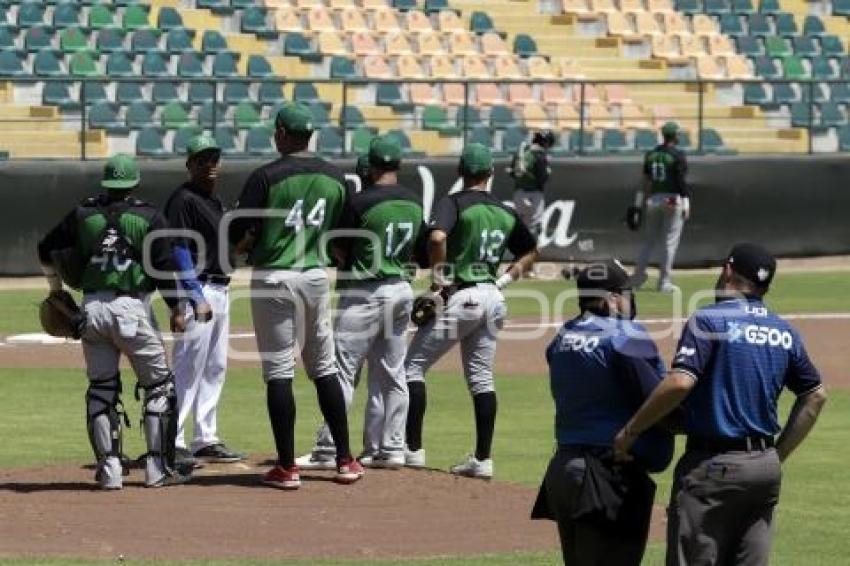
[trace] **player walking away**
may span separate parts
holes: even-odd
[[[306,151],[313,131],[311,111],[302,104],[288,103],[279,110],[275,122],[275,140],[281,158],[254,171],[247,181],[237,205],[237,214],[230,226],[230,240],[238,249],[247,251],[253,268],[251,304],[257,342],[267,389],[268,412],[278,454],[278,464],[265,475],[264,483],[285,489],[297,489],[300,485],[299,470],[295,463],[294,443],[295,405],[292,389],[294,374],[296,332],[307,374],[315,385],[321,410],[337,448],[337,483],[353,483],[363,475],[363,468],[351,457],[345,399],[337,374],[330,314],[329,281],[324,268],[327,264],[323,236],[337,224],[345,201],[345,179],[336,167]]]
[[[429,229],[427,246],[433,281],[430,290],[435,300],[444,305],[431,320],[423,320],[409,347],[406,365],[410,404],[406,428],[406,464],[411,467],[425,467],[425,455],[422,442],[423,419],[426,408],[425,372],[455,343],[459,341],[466,382],[473,399],[477,438],[475,451],[467,460],[451,469],[454,474],[489,479],[493,474],[491,449],[497,405],[492,368],[496,349],[496,337],[503,324],[507,309],[501,289],[521,275],[535,261],[537,254],[535,239],[515,212],[487,193],[487,184],[493,172],[493,162],[490,150],[481,144],[471,143],[464,149],[459,166],[459,173],[463,179],[463,190],[443,198],[437,203]],[[517,259],[504,275],[497,278],[497,268],[506,249],[510,250]]]
[[[178,460],[194,464],[196,459],[211,462],[226,463],[244,460],[244,455],[227,447],[217,435],[217,408],[226,375],[229,331],[229,277],[225,272],[220,259],[219,225],[225,209],[216,193],[221,152],[214,139],[203,134],[190,139],[186,164],[190,180],[177,188],[165,206],[165,213],[171,228],[190,231],[203,242],[202,251],[195,240],[187,237],[174,240],[173,256],[181,274],[181,284],[189,299],[186,313],[187,331],[175,344],[173,364],[179,413],[176,445]],[[194,416],[194,439],[191,444],[192,452],[187,449],[184,437],[184,426],[191,412]],[[200,251],[205,255],[199,259]]]
[[[628,274],[618,261],[610,259],[591,264],[577,275],[580,316],[565,323],[546,351],[552,397],[555,402],[555,430],[558,447],[550,462],[532,518],[548,518],[557,521],[565,565],[640,565],[648,537],[655,486],[647,472],[662,472],[672,460],[674,444],[672,434],[657,428],[643,434],[636,445],[634,463],[614,464],[611,446],[613,437],[662,379],[666,369],[655,344],[642,326],[632,320],[636,313],[633,294],[628,285]],[[608,501],[605,494],[622,493],[623,502]]]
[[[359,231],[362,235],[344,239],[337,248],[341,259],[337,287],[340,292],[339,313],[335,330],[336,359],[347,407],[351,407],[358,373],[364,361],[368,361],[368,397],[364,430],[364,450],[358,460],[367,467],[400,468],[404,466],[404,433],[408,404],[408,395],[404,366],[407,344],[405,332],[410,319],[413,295],[409,281],[411,256],[420,235],[424,233],[421,199],[410,190],[398,184],[397,173],[401,165],[402,149],[393,137],[383,136],[371,140],[368,156],[368,181],[361,192],[351,195],[343,212],[339,228]],[[335,447],[327,426],[320,427],[313,452],[296,460],[300,468],[325,468],[334,466]]]
[[[620,458],[627,458],[636,437],[683,401],[686,412],[687,449],[677,464],[669,511],[667,558],[668,565],[711,564],[762,565],[768,563],[774,509],[779,497],[783,463],[811,431],[826,400],[826,392],[797,331],[766,307],[763,301],[776,271],[776,262],[767,250],[757,245],[743,244],[734,247],[727,258],[717,283],[717,303],[698,310],[689,321],[683,333],[668,376],[615,438],[615,451]],[[777,400],[785,387],[797,396],[783,430],[777,420]]]
[[[687,166],[685,155],[677,146],[679,128],[676,123],[668,122],[661,129],[663,143],[646,154],[644,161],[644,176],[641,188],[636,193],[633,210],[640,210],[645,219],[644,239],[632,278],[632,286],[636,289],[641,287],[647,280],[646,270],[655,247],[660,247],[659,277],[658,290],[667,293],[678,290],[671,280],[671,273],[684,224],[690,215],[690,202],[686,180]],[[637,229],[639,221],[632,225]]]
[[[88,434],[97,463],[96,481],[103,490],[122,489],[122,419],[129,426],[120,397],[122,390],[119,368],[120,354],[126,355],[138,379],[138,387],[144,390],[142,419],[147,448],[144,458],[146,487],[159,487],[187,481],[188,476],[175,469],[174,448],[177,420],[173,375],[167,366],[165,350],[156,328],[149,302],[149,294],[158,287],[171,311],[171,330],[182,331],[185,327],[183,311],[179,308],[170,240],[162,237],[154,239],[149,257],[143,257],[143,242],[151,233],[167,227],[164,217],[152,206],[129,195],[140,184],[140,172],[135,160],[128,155],[118,154],[107,160],[101,184],[106,193],[82,201],[38,244],[38,253],[52,293],[62,293],[62,282],[57,270],[76,274],[65,283],[82,291],[86,325],[81,337],[89,382],[86,397]],[[59,257],[77,257],[75,265],[60,265]]]
[[[518,216],[529,229],[535,238],[539,238],[543,230],[542,224],[545,207],[545,187],[551,173],[548,161],[548,152],[554,145],[556,140],[554,133],[550,130],[543,130],[534,134],[530,145],[525,142],[521,144],[513,158],[511,169],[511,175],[515,180],[514,205]],[[529,270],[524,276],[534,277],[534,270]]]

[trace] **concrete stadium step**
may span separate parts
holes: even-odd
[[[80,133],[71,131],[51,130],[40,129],[32,130],[6,131],[0,139],[0,151],[8,151],[10,158],[64,158],[75,159],[80,157]],[[97,158],[106,158],[108,151],[108,145],[105,132],[97,130],[86,131],[86,152],[88,157]]]
[[[730,129],[721,130],[721,135],[726,145],[742,153],[805,153],[808,148],[808,141],[805,130],[792,128],[786,129]]]

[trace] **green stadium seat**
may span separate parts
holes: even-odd
[[[23,2],[19,4],[19,9],[17,15],[16,23],[19,27],[24,28],[43,25],[45,22],[45,8],[40,2]]]
[[[87,51],[92,48],[89,45],[89,35],[79,28],[65,28],[59,34],[59,48],[66,53],[70,53],[76,51]]]
[[[629,145],[624,131],[617,129],[604,129],[602,136],[602,152],[609,153],[626,153],[632,151],[632,149]]]
[[[179,89],[179,83],[173,82],[157,82],[153,84],[152,91],[152,98],[155,103],[165,104],[164,103],[176,102],[180,100]]]
[[[749,33],[752,35],[767,36],[773,35],[773,30],[769,18],[765,15],[760,13],[756,13],[748,16]]]
[[[637,151],[642,153],[650,151],[658,145],[658,136],[654,130],[646,129],[639,129],[635,131],[635,139],[634,137],[635,144],[634,149]]]
[[[125,105],[144,100],[144,96],[141,88],[141,84],[136,82],[119,82],[116,87],[116,101],[121,104]]]
[[[7,24],[0,24],[0,50],[12,50],[16,49],[16,39],[18,34],[16,29],[14,27]]]
[[[779,0],[761,0],[759,3],[759,12],[763,14],[776,14],[782,12],[782,9]]]
[[[147,28],[151,27],[149,20],[149,6],[143,5],[133,5],[126,8],[122,19],[122,27],[127,31]]]
[[[800,85],[801,89],[801,97],[802,101],[807,101],[813,98],[814,102],[819,104],[831,100],[827,91],[826,84],[822,83],[804,83]]]
[[[228,0],[197,0],[197,7],[203,9],[207,9],[217,14],[231,14],[233,11]]]
[[[362,127],[355,130],[352,135],[352,152],[359,154],[363,154],[368,152],[371,141],[375,136],[375,135],[372,129],[366,127]]]
[[[75,3],[65,3],[61,4],[58,4],[54,9],[52,21],[54,27],[61,28],[79,26],[81,22],[80,17],[80,11],[79,6]]]
[[[204,53],[211,54],[220,53],[229,51],[226,39],[224,37],[220,32],[213,30],[208,30],[203,33],[202,40],[202,50]]]
[[[487,13],[480,11],[474,11],[470,18],[470,30],[477,34],[483,34],[488,32],[495,31],[494,25],[492,19]]]
[[[93,55],[91,52],[77,52],[70,56],[69,67],[70,73],[75,76],[82,77],[87,77],[100,76],[101,74]]]
[[[214,84],[202,82],[194,82],[189,84],[188,93],[188,99],[191,104],[200,104],[213,101],[215,97],[215,89]]]
[[[839,72],[832,64],[830,58],[826,57],[813,57],[811,61],[812,65],[812,78],[820,80],[835,80],[839,78]]]
[[[179,156],[186,155],[189,141],[194,137],[203,132],[198,126],[190,125],[177,129],[172,140],[172,153]]]
[[[811,57],[817,55],[819,52],[818,46],[815,38],[808,36],[794,36],[792,39],[793,51],[795,55],[802,57]]]
[[[844,126],[838,128],[839,150],[845,152],[850,151],[850,126]]]
[[[275,154],[276,150],[273,144],[273,130],[266,126],[257,126],[249,130],[246,136],[245,145],[245,152],[251,155],[260,156],[266,156]]]
[[[704,128],[701,133],[702,151],[706,153],[729,153],[729,151],[726,147],[719,133],[714,128]]]
[[[357,106],[347,105],[342,110],[342,116],[346,130],[350,130],[366,126],[366,122],[365,118],[360,110]]]
[[[513,52],[520,57],[529,57],[538,53],[537,44],[531,36],[526,34],[519,34],[514,38],[513,48]]]
[[[850,15],[850,0],[832,0],[832,11],[833,15],[846,17]]]
[[[450,9],[448,0],[425,0],[424,11],[429,14],[438,12],[444,10]]]
[[[232,52],[220,52],[215,55],[213,62],[213,75],[217,77],[232,77],[239,76],[238,65],[237,67],[238,55]]]
[[[850,78],[850,57],[844,56],[839,59],[839,67],[841,78],[845,79]]]
[[[186,108],[179,102],[168,102],[162,109],[160,117],[161,124],[165,129],[174,130],[189,126],[193,123]]]
[[[819,38],[820,40],[821,54],[828,56],[840,56],[846,54],[844,45],[841,39],[835,35],[824,35]]]
[[[850,84],[846,83],[834,83],[830,85],[830,101],[841,103],[850,103]]]
[[[735,37],[737,52],[742,55],[751,57],[756,56],[764,55],[764,47],[762,42],[758,37],[745,35],[744,36]]]
[[[314,102],[321,102],[317,89],[312,83],[296,83],[293,88],[293,97],[294,101],[308,104]]]
[[[752,0],[732,0],[731,8],[733,13],[740,14],[750,14],[755,12]]]
[[[556,133],[556,143],[549,149],[549,154],[554,157],[565,157],[574,154],[569,146],[569,136],[564,134]],[[638,130],[646,132],[650,130]]]
[[[675,7],[677,11],[687,14],[691,15],[701,13],[703,9],[701,0],[675,0]]]
[[[317,152],[323,155],[332,156],[338,156],[342,155],[344,138],[339,128],[332,126],[326,126],[319,129],[317,135]]]
[[[783,36],[792,36],[798,34],[798,28],[793,14],[787,13],[779,13],[774,16],[775,20],[776,33]]]
[[[27,29],[24,33],[24,49],[30,52],[34,52],[53,48],[53,29],[46,26],[38,26]]]
[[[465,121],[468,124],[467,128],[471,128],[483,125],[484,124],[479,107],[470,106],[459,108],[456,117],[456,123],[459,128],[464,128]]]
[[[788,40],[786,38],[775,36],[765,37],[765,49],[768,56],[776,58],[786,57],[792,54],[792,50]]]
[[[249,77],[258,78],[263,78],[272,77],[274,74],[273,70],[268,60],[264,56],[255,54],[249,56],[247,67],[247,73]]]
[[[138,132],[136,140],[136,153],[140,156],[159,158],[169,157],[170,153],[164,147],[163,133],[158,127],[146,127]]]
[[[796,103],[791,106],[791,126],[797,128],[808,128],[810,124],[810,115],[811,117],[811,124],[814,125],[816,121],[809,103],[805,102],[806,103]]]
[[[577,130],[572,130],[569,135],[569,143],[570,147],[573,152],[587,152],[591,153],[596,151],[597,149],[593,133],[588,131],[581,132]]]
[[[795,103],[801,99],[791,83],[776,83],[772,85],[773,95],[772,99],[773,103],[781,105]]]
[[[125,117],[125,122],[127,127],[133,129],[140,129],[145,127],[154,125],[154,106],[149,102],[140,100],[133,102],[128,106]]]
[[[484,125],[478,125],[471,128],[468,131],[467,143],[479,143],[488,147],[492,147],[493,143],[493,134],[489,127]]]
[[[251,99],[249,88],[249,83],[241,82],[233,82],[229,83],[226,83],[224,89],[224,101],[230,104],[237,104],[241,102],[250,101]]]
[[[143,54],[151,52],[157,52],[161,51],[160,44],[160,36],[158,30],[148,29],[140,29],[133,32],[132,35],[131,47],[132,51],[139,54]]]
[[[130,57],[126,52],[121,51],[117,51],[109,54],[107,58],[106,69],[107,75],[113,77],[129,77],[136,76],[136,73],[133,68],[133,63]]]
[[[446,109],[442,106],[428,106],[423,109],[422,118],[422,129],[427,130],[436,131],[445,136],[459,136],[462,130],[454,124],[450,123]]]
[[[223,155],[235,155],[240,153],[235,142],[238,135],[237,131],[231,126],[222,125],[216,128],[214,136],[216,142],[220,148]]]
[[[66,74],[61,67],[60,60],[55,51],[51,50],[44,50],[36,53],[33,63],[34,74],[38,76],[61,76]]]
[[[142,75],[150,77],[168,77],[172,75],[168,69],[168,61],[165,55],[160,52],[149,52],[144,54],[142,62]]]
[[[730,13],[732,8],[729,0],[705,0],[704,5],[704,9],[705,13],[712,15],[718,15],[726,13]]]
[[[391,106],[396,112],[408,112],[413,109],[413,105],[406,100],[403,95],[400,86],[395,83],[382,83],[377,85],[376,96],[376,104],[383,106]]]
[[[278,35],[277,31],[269,24],[267,9],[259,7],[250,7],[243,11],[241,17],[241,32],[247,34],[253,34],[264,39],[275,39]]]
[[[20,56],[17,52],[4,50],[0,52],[0,75],[5,76],[19,77],[27,75],[24,69],[22,60]]]
[[[678,140],[679,140],[677,145],[680,149],[684,150],[688,150],[692,148],[692,146],[690,138],[690,134],[686,131],[680,131],[678,135]]]
[[[173,29],[168,32],[166,38],[166,50],[173,54],[189,52],[194,52],[193,40],[195,33],[193,30],[189,30],[182,28]]]
[[[97,32],[96,47],[99,52],[105,53],[109,53],[126,50],[125,41],[126,35],[122,28],[104,28]]]
[[[724,14],[720,16],[720,29],[721,33],[734,37],[746,35],[746,30],[745,30],[742,18],[737,14]]]
[[[783,73],[786,78],[793,80],[800,80],[808,78],[808,74],[804,66],[802,61],[799,57],[789,56],[782,60]]]
[[[410,140],[406,132],[399,129],[394,129],[387,131],[386,135],[394,137],[399,145],[401,146],[403,154],[408,157],[414,157],[421,156],[422,153],[414,150]]]
[[[778,79],[783,77],[782,72],[770,57],[756,57],[752,59],[755,67],[755,74],[760,77],[768,79]]]
[[[88,112],[88,124],[90,128],[106,130],[109,133],[126,133],[127,129],[119,116],[118,110],[116,106],[108,102],[98,102],[91,106]]]
[[[768,96],[763,84],[751,83],[744,85],[744,92],[743,99],[745,104],[750,105],[764,105],[769,103],[770,99]]]
[[[494,129],[505,129],[511,127],[518,126],[519,122],[511,109],[506,106],[501,105],[497,105],[492,107],[490,111],[489,122],[490,127]]]
[[[286,101],[283,91],[283,84],[276,82],[264,82],[260,84],[258,91],[258,99],[261,104],[268,105],[278,105]]]
[[[307,105],[313,116],[313,124],[314,128],[320,128],[330,124],[330,117],[326,105],[321,102],[313,102]]]
[[[415,10],[418,8],[417,4],[417,0],[392,0],[392,7],[402,11],[406,11]]]
[[[502,141],[502,151],[508,153],[514,153],[519,149],[520,145],[528,140],[528,131],[525,127],[519,126],[513,126],[505,129]]]
[[[843,109],[843,106],[833,102],[826,102],[820,105],[820,125],[824,127],[838,127],[847,124],[847,117]]]
[[[803,29],[803,33],[808,36],[822,36],[826,34],[826,30],[823,21],[818,16],[812,15],[807,15],[804,21]]]
[[[284,54],[298,57],[305,61],[321,62],[322,56],[305,36],[297,32],[291,32],[286,34],[284,41]]]
[[[179,76],[193,78],[206,76],[203,66],[203,59],[201,55],[195,52],[185,52],[180,54],[177,65],[177,71]]]
[[[340,56],[333,56],[330,65],[330,77],[333,78],[342,79],[355,78],[359,76],[352,60],[346,57]]]
[[[257,4],[256,0],[231,0],[231,6],[236,9],[242,10],[253,7]]]
[[[74,108],[79,108],[79,102],[73,98],[70,91],[71,83],[63,81],[61,82],[47,82],[44,86],[42,93],[42,101],[45,106],[57,106],[64,110],[68,110]]]
[[[184,25],[182,17],[178,11],[174,8],[169,6],[161,6],[157,18],[157,28],[164,31],[184,28]]]
[[[85,100],[86,104],[89,105],[101,102],[106,102],[109,100],[104,83],[93,81],[86,81],[84,82],[80,82],[80,101]]]
[[[236,105],[233,116],[234,123],[237,128],[241,130],[249,129],[261,125],[263,121],[259,112],[254,104],[249,101],[245,101]]]
[[[110,28],[115,26],[114,18],[114,14],[110,6],[100,4],[91,6],[88,17],[88,27],[94,30],[97,30],[105,28]]]
[[[220,124],[225,121],[227,109],[226,105],[222,103],[212,104],[214,102],[210,101],[202,104],[198,114],[198,119],[201,126],[205,128],[211,128]]]

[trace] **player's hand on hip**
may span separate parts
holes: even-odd
[[[208,322],[212,319],[213,313],[212,307],[208,302],[204,301],[199,303],[195,305],[194,310],[195,320],[200,323],[204,323]]]
[[[182,308],[178,307],[172,310],[170,318],[170,328],[173,333],[182,333],[186,331],[187,325],[186,317]]]
[[[633,456],[629,453],[636,438],[635,436],[631,435],[627,428],[624,428],[619,431],[614,440],[613,447],[614,457],[615,461],[622,462],[633,461]]]

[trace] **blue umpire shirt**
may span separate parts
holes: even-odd
[[[565,323],[545,352],[550,371],[551,392],[556,405],[555,432],[559,445],[580,445],[611,447],[615,436],[665,376],[665,368],[657,348],[643,326],[635,322],[588,314]],[[637,461],[650,471],[656,472],[665,469],[672,459],[674,444],[672,434],[658,428],[653,428],[641,435],[634,445],[633,452]]]
[[[696,380],[696,385],[684,403],[686,414],[685,432],[690,436],[709,438],[740,438],[750,436],[773,436],[781,430],[777,415],[777,400],[784,386],[797,395],[804,395],[822,386],[820,375],[810,360],[799,333],[779,316],[769,311],[759,298],[725,300],[698,310],[690,319],[680,339],[672,367],[690,375]]]

